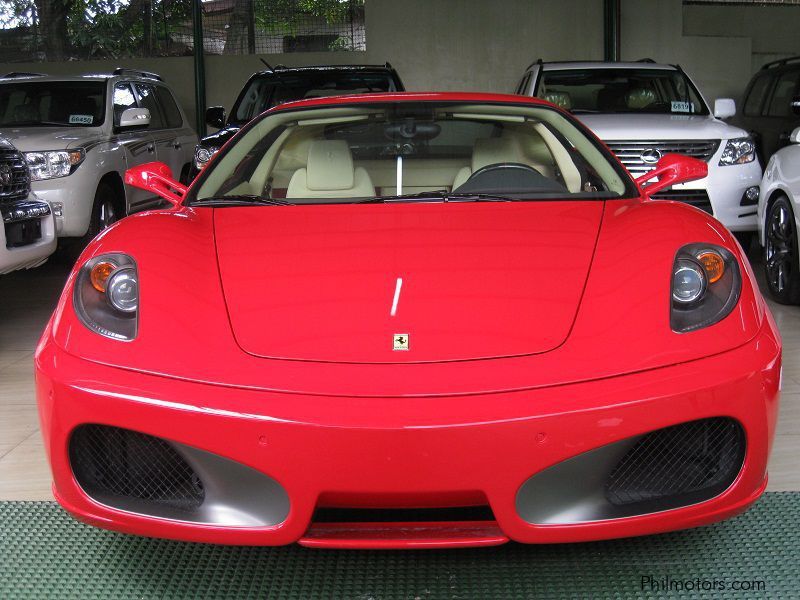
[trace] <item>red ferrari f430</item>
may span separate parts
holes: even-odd
[[[188,189],[176,182],[166,165],[153,163],[128,171],[127,181],[167,200],[169,207],[130,216],[101,233],[79,257],[36,352],[38,404],[58,502],[81,521],[127,533],[213,543],[358,548],[436,547],[584,541],[648,534],[708,524],[742,512],[767,486],[767,463],[777,420],[782,343],[741,248],[714,217],[683,203],[649,200],[659,189],[706,176],[706,162],[670,154],[635,182],[599,140],[570,115],[542,101],[510,95],[411,93],[312,99],[280,106],[253,120],[213,158]]]

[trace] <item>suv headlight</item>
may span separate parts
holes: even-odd
[[[99,334],[118,340],[128,341],[136,338],[138,322],[138,302],[139,298],[138,275],[135,263],[130,256],[119,253],[99,255],[86,262],[79,271],[73,292],[73,306],[79,318],[86,327]]]
[[[28,152],[24,153],[29,169],[32,181],[43,180],[67,176],[71,174],[81,163],[85,157],[85,153],[83,149],[77,149],[73,150],[62,150],[35,152]]]
[[[219,148],[217,147],[206,147],[198,145],[195,150],[195,159],[194,157],[195,166],[198,170],[202,170],[209,160],[218,152]]]
[[[751,162],[755,160],[755,146],[751,137],[743,137],[728,140],[722,154],[719,163],[720,166],[725,166],[743,164]]]
[[[734,256],[727,250],[719,246],[708,244],[690,244],[681,248],[676,255],[672,272],[671,293],[671,310],[670,323],[673,331],[683,333],[703,328],[719,322],[731,312],[738,301],[741,290],[741,276],[739,266]]]

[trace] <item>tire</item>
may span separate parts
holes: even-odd
[[[765,248],[764,265],[767,288],[771,297],[780,304],[800,304],[800,262],[798,258],[798,239],[793,210],[789,199],[785,196],[780,196],[771,204],[767,214],[765,225]]]
[[[95,237],[101,232],[115,222],[119,220],[125,215],[119,214],[119,203],[118,194],[112,186],[105,182],[101,182],[98,186],[95,197],[91,214],[89,228],[87,232],[81,240],[81,246],[84,247]]]

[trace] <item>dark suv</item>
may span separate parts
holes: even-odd
[[[278,104],[308,98],[352,94],[380,92],[403,92],[404,87],[396,70],[388,63],[384,65],[317,66],[290,68],[280,65],[273,68],[268,64],[266,69],[252,75],[244,86],[232,108],[230,115],[226,115],[224,106],[209,107],[206,112],[206,123],[220,130],[201,139],[195,151],[192,176],[196,175],[216,152],[226,142],[245,124],[259,114]]]
[[[745,92],[742,115],[736,119],[736,124],[750,132],[756,142],[757,149],[763,165],[779,149],[788,144],[791,131],[800,125],[800,56],[767,63],[752,78]]]

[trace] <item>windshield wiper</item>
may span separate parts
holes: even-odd
[[[467,192],[461,193],[457,192],[450,192],[446,197],[446,201],[486,201],[490,202],[509,201],[517,201],[518,199],[507,196],[492,193],[472,192]]]
[[[419,200],[437,200],[445,202],[493,201],[515,201],[518,199],[512,197],[489,193],[456,192],[450,192],[444,190],[428,191],[411,194],[407,194],[391,196],[378,196],[356,201],[356,203],[388,203]]]
[[[265,198],[254,195],[232,195],[230,196],[223,196],[199,199],[190,203],[191,206],[206,206],[217,207],[240,206],[264,205],[281,206],[293,205],[293,203],[284,199],[270,198]]]

